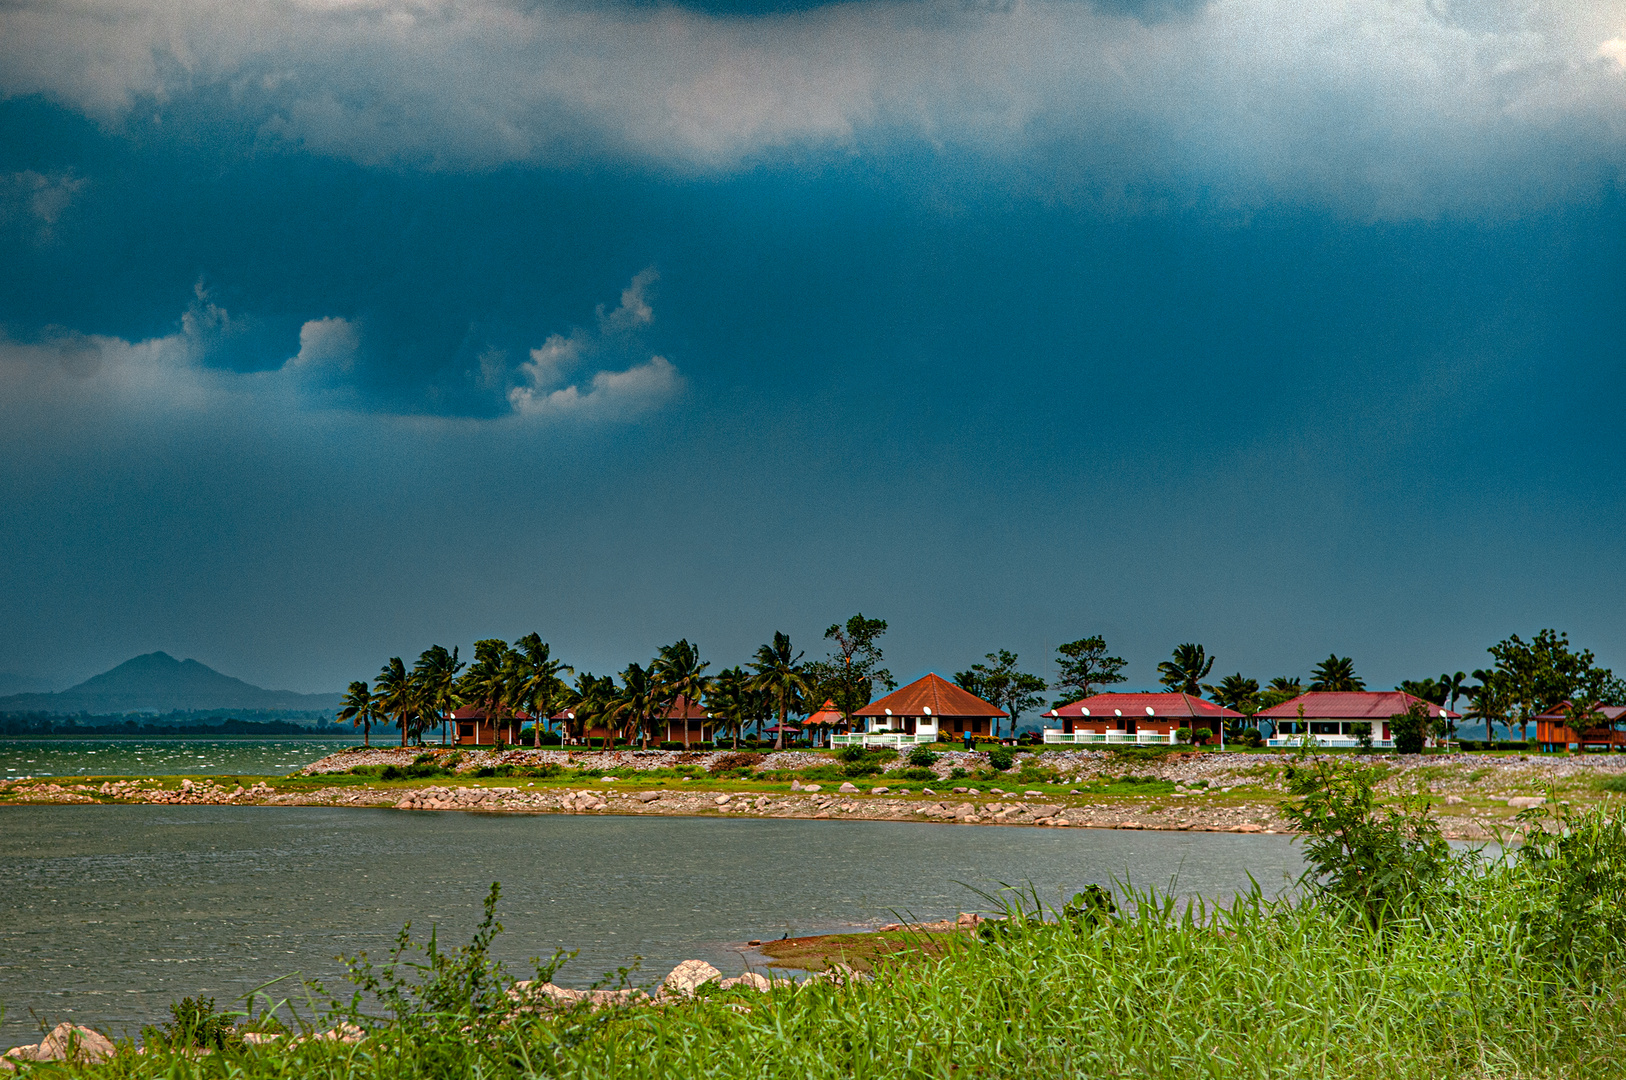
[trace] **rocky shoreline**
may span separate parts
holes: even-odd
[[[346,775],[358,767],[411,766],[425,750],[392,748],[353,749],[323,758],[283,781],[258,781],[249,786],[198,777],[168,783],[154,779],[90,781],[23,779],[0,782],[0,804],[121,803],[173,805],[345,806],[427,811],[694,816],[906,821],[929,823],[1276,834],[1292,831],[1278,809],[1286,795],[1280,755],[1191,752],[1128,760],[1104,751],[1047,751],[1040,758],[1053,782],[1013,791],[995,785],[1017,781],[1017,772],[991,773],[984,753],[944,751],[924,787],[918,779],[899,792],[901,762],[891,763],[877,775],[846,781],[767,783],[751,776],[707,775],[740,759],[730,752],[510,750],[459,751],[457,775],[408,786],[379,784]],[[1514,814],[1556,790],[1596,799],[1603,779],[1626,776],[1626,758],[1567,756],[1383,757],[1367,759],[1388,771],[1381,787],[1394,795],[1423,789],[1433,800],[1446,834],[1455,839],[1486,839],[1505,829]],[[833,764],[825,754],[797,751],[766,754],[758,760],[760,771],[782,775]],[[479,772],[546,769],[572,770],[574,778],[480,777]],[[1089,790],[1127,778],[1157,793],[1101,795]],[[695,771],[694,777],[672,777],[671,769]],[[452,751],[429,752],[444,761]],[[953,779],[954,769],[975,775]],[[667,771],[660,779],[639,774]]]

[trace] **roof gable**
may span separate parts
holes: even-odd
[[[1062,718],[1071,718],[1125,715],[1131,717],[1148,716],[1211,718],[1216,717],[1241,718],[1243,714],[1196,696],[1178,692],[1152,692],[1148,693],[1104,693],[1091,696],[1051,710],[1043,715]]]
[[[1254,714],[1261,718],[1297,720],[1301,704],[1305,719],[1327,718],[1331,719],[1382,720],[1407,712],[1413,703],[1422,703],[1430,717],[1446,716],[1452,719],[1460,718],[1458,714],[1401,691],[1310,691],[1279,705]]]
[[[920,717],[925,715],[982,718],[1007,717],[1006,712],[933,673],[929,674],[856,711],[854,715],[872,717],[888,715]]]

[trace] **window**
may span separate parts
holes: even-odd
[[[1339,722],[1333,721],[1311,721],[1310,726],[1310,733],[1316,735],[1339,735],[1341,726]]]
[[[459,738],[474,738],[474,725],[471,723],[464,723],[459,725]]]

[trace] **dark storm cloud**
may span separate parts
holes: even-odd
[[[890,619],[894,670],[955,670],[995,647],[1017,647],[1035,668],[1059,640],[1106,631],[1141,682],[1176,641],[1202,639],[1230,670],[1297,672],[1335,648],[1375,684],[1475,664],[1495,637],[1552,623],[1626,667],[1626,639],[1614,608],[1624,568],[1618,324],[1626,240],[1619,184],[1626,28],[1606,5],[1474,5],[844,4],[797,10],[373,2],[258,5],[24,0],[0,19],[0,425],[2,669],[81,676],[157,647],[265,684],[329,691],[395,653],[540,629],[569,660],[602,673],[682,635],[731,664],[778,628],[805,644],[854,609]]]

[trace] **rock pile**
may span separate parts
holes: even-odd
[[[40,1062],[72,1061],[87,1063],[95,1063],[107,1060],[114,1055],[115,1049],[111,1041],[104,1036],[90,1029],[70,1023],[60,1023],[40,1043],[14,1047],[0,1057],[0,1069],[13,1070],[17,1061]]]

